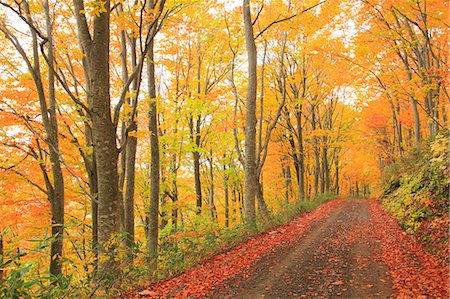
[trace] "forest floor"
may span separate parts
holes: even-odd
[[[175,277],[148,285],[143,290],[130,293],[124,297],[139,298],[389,298],[449,298],[448,266],[441,263],[410,236],[404,233],[390,215],[386,214],[376,200],[352,199],[336,199],[321,206],[312,212],[302,215],[285,225],[280,226],[217,255]]]

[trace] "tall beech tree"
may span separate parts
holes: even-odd
[[[104,269],[108,269],[112,265],[114,248],[107,244],[119,230],[119,213],[118,174],[117,170],[118,158],[118,150],[116,142],[116,129],[112,119],[111,110],[110,83],[110,68],[109,59],[110,49],[109,45],[110,39],[110,0],[106,1],[93,16],[93,23],[90,29],[85,12],[85,3],[81,0],[74,0],[73,3],[80,45],[85,57],[83,66],[85,71],[86,80],[87,100],[90,117],[92,122],[93,148],[96,160],[98,195],[98,224],[99,228],[98,235],[101,255],[100,260]]]
[[[151,270],[156,269],[156,264],[158,252],[158,238],[159,228],[158,224],[159,216],[160,174],[160,158],[158,120],[156,87],[155,80],[154,47],[153,39],[149,45],[149,49],[147,55],[147,79],[149,98],[148,127],[150,135],[150,150],[151,154],[150,167],[150,191],[148,235],[148,253]],[[148,3],[148,9],[153,10],[155,6],[154,0],[150,0]]]
[[[29,27],[31,38],[31,54],[27,54],[26,48],[22,45],[20,41],[8,28],[4,22],[0,25],[0,29],[18,52],[22,58],[28,70],[31,75],[36,88],[45,136],[39,136],[40,141],[44,143],[49,157],[50,170],[50,176],[46,169],[46,158],[41,155],[43,150],[41,143],[37,143],[40,155],[35,155],[36,159],[40,159],[39,164],[45,183],[45,188],[40,188],[46,195],[50,204],[51,210],[51,230],[52,236],[50,256],[50,273],[55,276],[60,276],[62,272],[63,240],[64,234],[64,180],[60,155],[59,139],[57,115],[57,101],[55,90],[54,57],[53,28],[54,20],[50,12],[51,11],[48,0],[41,4],[44,12],[45,21],[44,25],[45,31],[45,35],[37,30],[38,25],[32,17],[30,9],[30,4],[27,0],[18,5],[17,10],[11,7],[26,23]],[[39,38],[43,38],[47,48],[43,50],[48,62],[48,70],[45,72],[41,62],[42,56],[39,49]]]
[[[257,80],[257,52],[253,29],[253,22],[251,16],[250,0],[243,0],[243,17],[248,65],[247,94],[246,99],[246,105],[245,142],[245,185],[244,208],[245,222],[250,225],[256,225],[255,199],[257,190],[256,153],[256,120]]]

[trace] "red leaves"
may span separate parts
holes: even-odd
[[[373,216],[373,229],[381,242],[383,250],[381,258],[388,266],[394,283],[394,289],[396,298],[449,298],[448,265],[440,263],[438,259],[426,251],[426,249],[410,236],[403,233],[403,232],[393,218],[383,211],[378,202],[374,201],[370,201],[370,210]]]
[[[251,239],[245,243],[231,249],[214,257],[199,265],[190,269],[178,276],[161,282],[148,288],[149,289],[135,294],[136,298],[162,298],[166,297],[175,298],[202,298],[210,296],[216,290],[222,288],[225,281],[237,276],[241,275],[245,276],[245,272],[253,266],[260,258],[274,250],[278,247],[286,247],[299,238],[307,233],[310,224],[315,220],[329,215],[343,200],[338,199],[327,203],[321,206],[312,212],[302,215],[290,223],[276,228],[269,232]]]

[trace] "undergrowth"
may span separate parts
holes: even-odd
[[[430,251],[444,261],[448,258],[449,251],[448,244],[449,211],[448,204],[450,179],[449,174],[449,142],[448,131],[437,136],[433,142],[429,142],[413,150],[384,171],[383,193],[382,198],[384,206],[390,213],[394,215],[399,223],[407,233],[415,235],[428,247]]]

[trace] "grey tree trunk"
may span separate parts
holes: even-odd
[[[86,167],[88,174],[89,187],[91,195],[93,196],[93,200],[91,200],[91,205],[92,227],[92,251],[94,255],[94,268],[93,272],[94,276],[98,268],[98,247],[99,249],[98,240],[98,185],[95,154],[96,153],[92,152],[93,153],[87,156],[87,161],[85,161]],[[87,140],[93,140],[87,133]]]
[[[178,230],[178,213],[179,213],[177,205],[178,203],[178,195],[177,174],[178,169],[177,164],[177,155],[173,155],[171,163],[172,163],[171,170],[172,182],[171,199],[174,207],[172,209],[172,220],[173,230],[174,232]]]
[[[336,154],[334,162],[335,168],[335,180],[334,193],[337,195],[339,195],[340,191],[339,184],[339,164],[338,155]]]
[[[330,168],[328,160],[328,150],[326,145],[324,144],[323,148],[322,149],[322,172],[324,173],[323,178],[324,176],[324,191],[325,193],[329,193],[330,191],[330,172],[329,170]]]
[[[210,157],[208,157],[209,166],[210,188],[208,203],[210,212],[210,217],[213,222],[217,220],[217,214],[214,200],[215,192],[214,187],[215,189],[214,182],[213,162],[212,155],[212,149],[210,149]]]
[[[261,179],[258,179],[257,182],[256,194],[257,206],[261,216],[262,216],[264,220],[268,220],[270,214],[269,213],[266,203],[264,199],[263,187]]]
[[[24,11],[24,17],[30,26],[32,58],[29,58],[16,37],[5,27],[0,28],[6,38],[11,41],[13,45],[22,57],[33,79],[36,89],[42,121],[44,127],[46,148],[44,151],[48,153],[50,160],[50,166],[51,172],[49,175],[41,156],[39,164],[45,183],[45,192],[50,204],[51,214],[51,226],[52,238],[50,252],[50,273],[55,276],[60,276],[62,269],[63,239],[64,229],[64,181],[61,166],[59,145],[58,124],[56,116],[56,108],[54,62],[53,27],[48,0],[43,2],[43,7],[45,15],[46,29],[48,38],[46,55],[49,67],[48,76],[48,82],[43,81],[40,66],[40,58],[37,33],[32,24],[31,13],[28,1],[24,1],[19,4]],[[48,93],[46,96],[46,91],[44,87],[44,83],[48,84]],[[39,151],[43,150],[38,142]],[[56,284],[57,280],[53,282]]]
[[[2,285],[3,281],[4,269],[3,265],[4,261],[4,250],[3,235],[3,231],[0,231],[0,285]]]
[[[109,63],[110,15],[110,0],[106,1],[104,5],[105,11],[93,18],[92,38],[84,12],[84,4],[82,0],[73,0],[75,14],[78,30],[78,35],[82,50],[86,58],[87,63],[85,64],[88,84],[88,102],[91,110],[93,143],[95,155],[98,185],[98,238],[100,250],[102,270],[112,271],[118,263],[114,261],[114,247],[104,247],[107,243],[119,229],[118,212],[118,175],[117,171],[118,153],[116,143],[116,129],[111,118],[110,99]]]
[[[124,189],[126,169],[127,150],[121,150],[119,157],[119,168],[120,168],[118,181],[119,196],[119,215],[120,231],[125,232],[125,218],[124,195]],[[119,36],[120,38],[121,51],[120,58],[121,56],[122,73],[121,75],[122,79],[122,83],[125,85],[128,79],[129,74],[128,73],[127,52],[126,31],[122,29]],[[127,129],[128,123],[125,119],[122,122],[120,137],[122,142],[127,138]],[[119,4],[117,8],[117,13],[123,13],[123,9],[122,4]],[[127,96],[126,101],[127,104],[130,104],[130,96]],[[130,88],[127,88],[128,93]]]
[[[318,142],[318,137],[315,136],[313,141],[314,163],[314,196],[317,196],[319,193],[319,188],[320,166],[320,156]],[[311,119],[312,131],[314,132],[316,129],[316,124],[315,105],[311,103]]]
[[[54,71],[54,64],[53,26],[53,21],[50,17],[50,10],[48,1],[44,1],[44,6],[48,39],[48,62],[49,66],[48,75],[48,89],[49,107],[41,106],[41,114],[48,114],[48,120],[44,124],[48,140],[48,144],[50,155],[50,159],[53,178],[53,185],[51,206],[52,216],[52,235],[54,239],[51,244],[50,269],[51,274],[57,276],[62,274],[63,234],[64,236],[64,181],[60,159],[58,128],[58,124],[56,116],[55,76]]]
[[[129,135],[126,148],[127,154],[125,168],[125,179],[126,183],[125,187],[124,208],[124,230],[126,234],[126,240],[125,244],[128,249],[128,256],[131,261],[134,255],[132,248],[134,247],[134,203],[135,181],[135,164],[137,145],[137,138]],[[136,124],[133,120],[132,127],[138,129]]]
[[[97,164],[98,196],[99,208],[98,206],[99,242],[102,250],[108,254],[113,255],[109,248],[103,248],[103,245],[107,243],[119,229],[118,216],[118,182],[117,167],[118,155],[116,143],[116,134],[115,127],[111,119],[110,101],[109,64],[109,0],[105,4],[106,11],[94,19],[94,37],[90,54],[91,66],[91,81],[93,105],[92,106],[92,125],[94,146]],[[105,269],[110,264],[111,260],[104,265]]]
[[[256,164],[256,120],[257,76],[257,53],[253,30],[251,15],[250,0],[243,0],[243,18],[245,34],[245,39],[248,61],[248,73],[246,105],[245,141],[245,178],[244,217],[245,223],[252,226],[256,225],[255,200],[257,189]]]
[[[189,120],[189,124],[191,141],[195,144],[196,149],[193,152],[194,176],[194,184],[195,186],[197,214],[201,214],[202,206],[202,192],[200,172],[200,154],[198,150],[200,146],[200,130],[201,118],[202,117],[198,116],[194,126],[194,118],[191,116]]]
[[[223,180],[224,188],[224,194],[225,218],[225,227],[228,228],[230,223],[230,219],[229,206],[229,189],[228,174],[226,174],[227,166],[225,165],[223,166],[224,176],[224,182]]]
[[[160,158],[158,132],[156,95],[155,76],[154,53],[154,42],[152,41],[149,46],[147,58],[147,66],[148,88],[150,100],[148,118],[149,116],[149,121],[148,128],[150,132],[150,145],[151,155],[150,178],[150,195],[149,214],[148,237],[148,252],[149,266],[151,271],[155,271],[157,267],[158,246],[159,226],[158,228],[159,206],[160,178]],[[148,1],[148,8],[153,9],[155,4],[153,0]]]
[[[298,144],[297,146],[298,152],[297,156],[298,164],[298,182],[299,188],[298,201],[300,202],[305,200],[305,171],[304,160],[303,137],[303,130],[301,121],[302,105],[303,104],[299,104],[296,110],[297,133],[297,139]]]
[[[284,194],[285,204],[289,204],[289,202],[291,191],[291,172],[290,167],[291,166],[287,165],[282,168],[282,176],[284,179]]]

